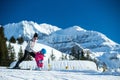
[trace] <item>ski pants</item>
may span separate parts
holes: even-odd
[[[18,67],[20,63],[28,57],[28,55],[33,56],[31,57],[35,58],[35,54],[32,52],[28,52],[26,49],[24,55],[21,59],[19,59],[15,66],[16,67]]]

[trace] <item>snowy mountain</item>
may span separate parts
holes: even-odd
[[[4,26],[5,30],[5,35],[7,38],[8,39],[9,39],[13,36],[16,38],[23,36],[23,37],[28,38],[32,38],[33,35],[36,31],[39,35],[40,38],[42,35],[46,36],[44,35],[48,35],[58,30],[59,30],[61,29],[55,26],[53,26],[49,24],[44,23],[42,24],[38,24],[32,21],[22,21],[18,23],[16,23],[8,24]]]
[[[91,57],[95,59],[97,58],[97,61],[99,61],[99,63],[104,63],[110,68],[119,68],[120,62],[120,45],[116,43],[108,38],[103,34],[99,32],[94,31],[90,31],[80,28],[82,27],[76,26],[75,26],[62,30],[57,31],[51,35],[52,36],[47,37],[46,41],[48,41],[48,45],[52,46],[52,45],[57,49],[61,51],[66,53],[70,53],[71,52],[71,48],[76,45],[78,45],[82,48],[84,49],[88,49],[90,50],[92,54]]]
[[[36,31],[39,35],[39,38],[38,43],[42,43],[42,44],[50,46],[62,52],[69,54],[71,52],[71,48],[74,46],[78,45],[79,46],[83,49],[87,49],[92,53],[91,56],[93,59],[97,59],[98,61],[106,64],[108,68],[119,68],[120,66],[120,45],[111,40],[103,34],[99,32],[95,31],[86,30],[78,26],[74,26],[66,29],[62,29],[55,26],[53,26],[49,24],[38,24],[34,22],[30,21],[22,21],[18,23],[16,23],[8,24],[4,26],[5,30],[5,35],[9,40],[11,36],[15,36],[13,37],[17,38],[21,36],[23,36],[26,40],[26,38],[28,39],[32,38],[33,35]]]
[[[64,43],[69,44],[76,43],[80,44],[83,48],[86,48],[92,50],[94,52],[107,52],[107,51],[109,52],[111,50],[116,50],[120,49],[120,45],[114,42],[108,38],[103,34],[95,31],[89,31],[85,30],[78,26],[75,26],[62,30],[57,31],[47,38],[50,38],[46,40],[48,40],[48,43],[55,43],[54,46],[58,46],[60,42],[61,44],[60,45],[62,48],[67,46],[69,45],[63,46],[65,45],[61,46],[61,45],[62,44],[66,44]]]

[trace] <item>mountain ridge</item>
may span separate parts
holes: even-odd
[[[49,24],[44,23],[42,24],[38,24],[32,21],[20,21],[22,22],[14,23],[10,23],[4,26],[5,30],[5,36],[9,39],[11,38],[9,37],[15,36],[13,37],[17,38],[21,36],[27,36],[27,38],[32,38],[33,34],[36,32],[41,35],[42,34],[48,35],[55,31],[62,29],[55,26],[53,26]],[[16,34],[17,33],[19,34]],[[7,35],[8,34],[10,35]]]

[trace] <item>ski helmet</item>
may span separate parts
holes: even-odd
[[[41,51],[42,54],[46,54],[46,49],[42,48]]]

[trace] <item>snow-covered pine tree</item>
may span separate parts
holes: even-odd
[[[65,54],[65,60],[68,60],[68,56],[69,55]]]
[[[61,60],[65,60],[65,55],[63,54],[62,53]]]
[[[52,61],[55,60],[55,55],[53,53],[53,49],[52,51],[52,55],[51,53],[50,57]]]
[[[22,58],[23,56],[22,46],[21,45],[18,53],[18,60]]]
[[[75,56],[76,52],[74,46],[73,48],[72,46],[70,55],[73,56],[73,60],[75,60]]]
[[[15,51],[13,45],[12,47],[9,41],[8,48],[7,47],[8,51],[9,61],[12,62],[15,60]]]
[[[62,54],[61,59],[62,60],[68,60],[68,55],[66,54]]]
[[[18,44],[22,44],[24,41],[23,37],[19,37],[18,39],[17,37]]]

